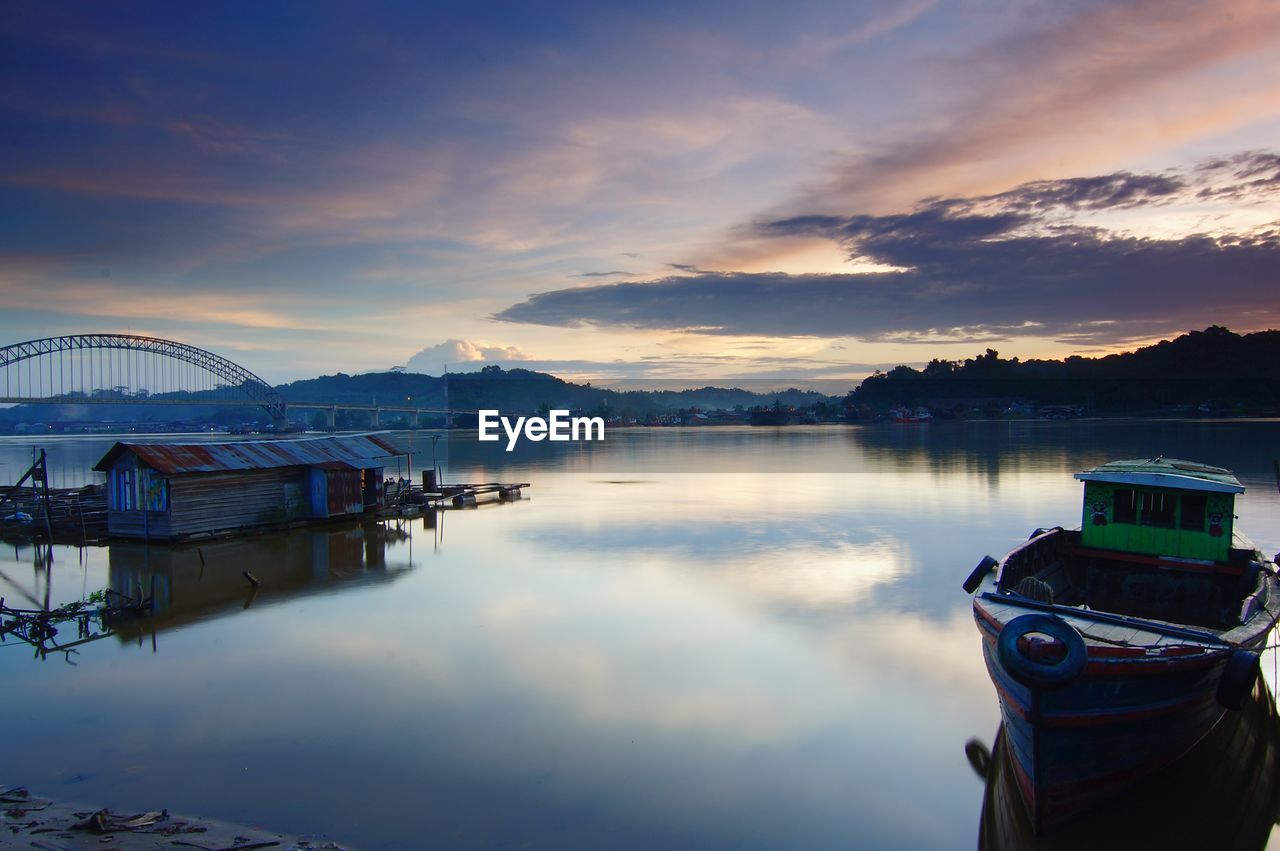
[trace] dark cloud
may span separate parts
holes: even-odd
[[[848,336],[866,339],[994,339],[1015,335],[1051,335],[1080,342],[1129,339],[1214,321],[1250,328],[1280,320],[1280,229],[1225,235],[1190,234],[1176,239],[1136,238],[1073,222],[1069,214],[1166,203],[1193,198],[1206,187],[1257,192],[1256,182],[1275,179],[1280,157],[1255,153],[1199,167],[1190,174],[1139,175],[1127,173],[1025,184],[1001,195],[929,200],[907,213],[878,216],[800,216],[759,224],[758,231],[772,236],[821,236],[839,242],[851,256],[898,270],[863,274],[808,274],[712,272],[677,266],[690,274],[643,282],[620,283],[537,294],[497,314],[500,320],[559,326],[591,324],[723,334],[786,336]]]
[[[569,277],[575,278],[595,278],[618,277],[634,277],[636,273],[620,270],[612,271],[597,271],[574,274]]]
[[[1215,199],[1246,200],[1272,195],[1280,191],[1280,154],[1254,151],[1240,154],[1230,158],[1211,161],[1200,165],[1200,174],[1208,176],[1209,185],[1204,186],[1197,194],[1198,199]],[[1225,174],[1226,180],[1220,179]],[[1214,181],[1215,176],[1220,178]]]
[[[1123,172],[1104,176],[1030,182],[1007,193],[993,196],[993,200],[1012,209],[1035,210],[1062,208],[1073,210],[1093,210],[1133,207],[1170,200],[1186,187],[1186,181],[1173,175],[1138,175]]]

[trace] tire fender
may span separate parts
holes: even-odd
[[[997,654],[1002,665],[1013,678],[1025,686],[1051,689],[1065,686],[1080,676],[1087,662],[1087,649],[1084,639],[1076,629],[1060,617],[1051,614],[1033,613],[1017,617],[1005,624],[997,639]],[[1018,646],[1019,639],[1030,633],[1043,633],[1061,642],[1066,648],[1066,655],[1058,662],[1045,662],[1029,658],[1022,653]]]
[[[982,559],[962,585],[963,590],[967,593],[972,594],[977,588],[985,577],[999,562],[989,554]]]
[[[1260,669],[1260,655],[1256,652],[1237,648],[1229,656],[1218,684],[1217,695],[1217,703],[1230,710],[1240,710],[1251,694]]]

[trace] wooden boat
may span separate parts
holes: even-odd
[[[1085,483],[1082,529],[1042,528],[1000,560],[986,557],[966,580],[989,672],[997,691],[1014,775],[1036,830],[1043,830],[1079,815],[1177,760],[1216,727],[1227,711],[1241,708],[1257,679],[1260,653],[1280,614],[1280,583],[1273,568],[1249,541],[1234,529],[1234,498],[1245,489],[1228,470],[1174,459],[1111,462],[1075,476]]]
[[[1136,848],[1158,848],[1164,851],[1198,851],[1225,848],[1254,851],[1265,849],[1280,812],[1280,721],[1273,697],[1260,682],[1241,711],[1227,713],[1219,724],[1182,759],[1127,795],[1117,797],[1058,830],[1037,835],[1023,804],[1003,726],[997,733],[992,750],[980,761],[985,787],[978,843],[978,851],[1074,851],[1085,847],[1095,851],[1131,851]]]

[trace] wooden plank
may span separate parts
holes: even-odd
[[[1095,610],[1083,611],[1066,606],[1044,603],[1024,598],[1013,600],[988,591],[978,596],[985,602],[999,603],[1004,601],[1020,610],[1052,613],[1069,620],[1077,618],[1089,624],[1108,624],[1131,627],[1155,634],[1168,634],[1192,642],[1220,646],[1230,644],[1218,634],[1206,629],[1133,617]]]

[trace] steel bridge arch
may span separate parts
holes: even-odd
[[[118,334],[83,334],[44,338],[13,344],[0,348],[0,369],[28,359],[61,352],[77,352],[89,349],[106,349],[129,350],[158,355],[192,364],[225,380],[227,384],[245,394],[249,401],[263,408],[277,421],[285,420],[288,404],[271,385],[244,367],[215,353],[175,341],[138,335]]]

